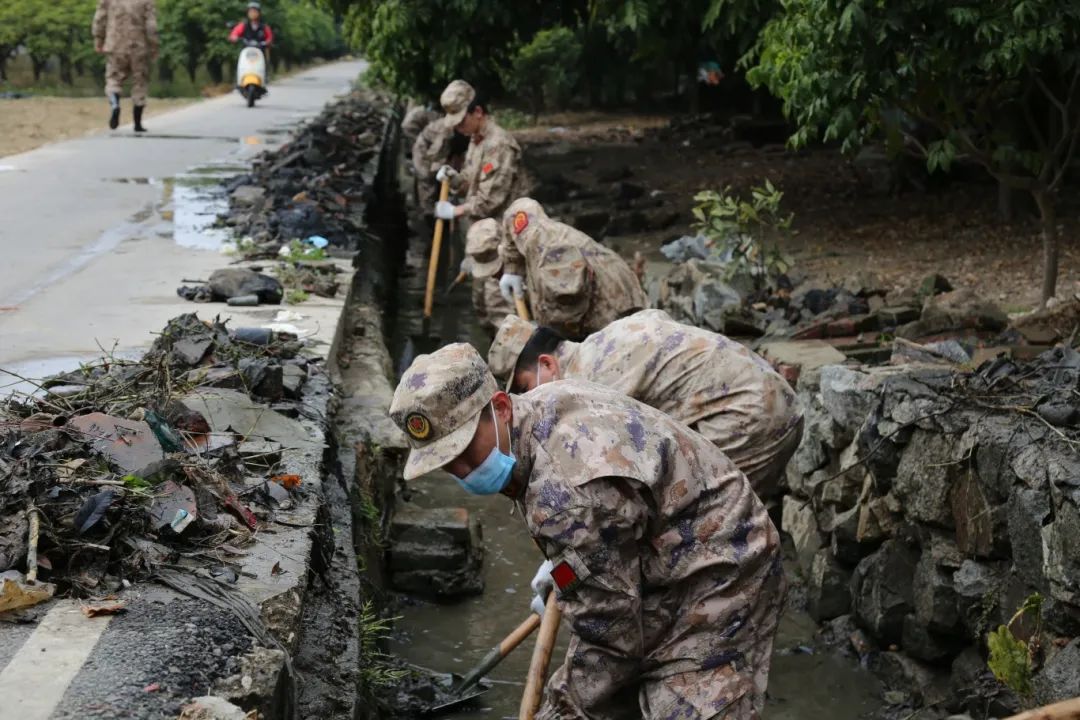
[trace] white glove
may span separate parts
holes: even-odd
[[[440,201],[436,203],[435,214],[437,218],[445,220],[453,220],[455,217],[455,206],[448,201]]]
[[[537,572],[530,584],[531,588],[535,594],[534,598],[531,602],[530,607],[533,612],[543,617],[547,597],[554,588],[554,581],[551,573],[554,567],[552,560],[545,560],[539,567]]]
[[[440,183],[459,174],[454,168],[448,165],[444,164],[439,169],[436,174],[436,180]]]
[[[461,262],[459,269],[459,273],[468,275],[472,275],[472,269],[474,264],[473,260],[471,256],[466,256]]]
[[[513,274],[503,274],[499,282],[500,291],[505,300],[509,302],[514,302],[515,297],[524,297],[524,280],[522,276]]]

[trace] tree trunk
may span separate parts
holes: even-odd
[[[70,58],[65,56],[60,56],[59,61],[59,70],[61,82],[70,86],[74,85],[73,66]]]
[[[186,69],[192,84],[196,83],[196,77],[199,59],[197,55],[189,55],[186,64]]]
[[[219,61],[207,61],[206,67],[211,80],[214,84],[222,84],[224,75],[223,77],[222,63]]]
[[[0,81],[6,82],[8,79],[6,71],[7,54],[2,47],[0,50]]]
[[[159,81],[163,83],[171,83],[174,79],[174,69],[171,63],[161,60],[158,64],[158,73]]]
[[[1031,192],[1039,210],[1042,229],[1043,255],[1043,277],[1041,301],[1041,306],[1045,307],[1049,299],[1055,295],[1058,270],[1058,235],[1056,221],[1056,207],[1055,200],[1051,193],[1044,190]]]
[[[1000,220],[1007,223],[1012,222],[1015,218],[1015,193],[1011,187],[1006,183],[998,180],[998,211]]]
[[[47,64],[48,59],[41,59],[31,56],[31,60],[34,80],[36,83],[40,82],[43,74],[44,74]]]

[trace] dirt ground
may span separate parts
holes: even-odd
[[[783,207],[795,214],[794,235],[782,245],[795,261],[795,272],[822,287],[864,269],[874,271],[896,289],[917,284],[928,273],[944,274],[957,287],[969,287],[1013,314],[1036,306],[1041,284],[1041,243],[1035,216],[1022,211],[1017,221],[1006,225],[997,218],[997,187],[987,180],[930,181],[926,190],[876,191],[850,160],[831,148],[794,153],[785,149],[775,128],[767,138],[733,134],[721,124],[698,123],[669,127],[665,117],[589,114],[542,117],[536,126],[515,131],[525,148],[529,166],[541,186],[569,182],[582,200],[559,207],[568,222],[577,213],[609,209],[614,217],[640,211],[653,218],[667,214],[678,218],[663,228],[663,219],[628,233],[624,222],[605,241],[628,256],[639,249],[651,260],[661,260],[659,245],[690,232],[692,196],[702,189],[747,188],[768,179],[785,192]],[[1075,201],[1060,208],[1061,248],[1058,298],[1065,299],[1080,291],[1080,218]],[[639,199],[617,202],[619,180],[646,190]]]
[[[18,99],[0,99],[0,124],[4,128],[0,135],[0,157],[27,151],[46,143],[81,136],[90,132],[107,129],[108,105],[104,97],[98,98],[31,97]],[[151,119],[155,115],[195,102],[195,98],[186,99],[153,99],[147,103],[146,118]],[[131,123],[131,103],[125,99],[121,122]]]

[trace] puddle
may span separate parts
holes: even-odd
[[[41,392],[38,386],[41,380],[50,376],[78,369],[81,365],[96,362],[102,358],[101,353],[93,355],[52,356],[21,361],[0,367],[0,397],[21,394],[30,395]],[[142,351],[130,350],[128,351],[112,351],[112,357],[124,360],[135,360],[142,356]]]
[[[234,174],[235,170],[222,165],[215,169],[201,168],[166,180],[161,204],[157,208],[161,219],[172,224],[171,234],[175,242],[182,247],[206,250],[218,250],[224,242],[231,238],[229,229],[214,227],[218,215],[228,210],[228,200],[221,183],[223,179]]]
[[[412,603],[401,609],[391,650],[409,662],[439,672],[465,673],[527,615],[531,594],[529,583],[542,557],[517,515],[510,515],[510,503],[501,497],[468,496],[446,473],[435,473],[409,484],[414,493],[412,500],[419,507],[466,507],[482,524],[485,550],[484,573],[487,588],[482,595],[450,604]],[[857,720],[881,716],[880,683],[856,661],[814,649],[816,625],[805,612],[789,611],[782,617],[774,649],[767,708],[763,716],[769,720]],[[484,355],[490,340],[475,323],[468,288],[459,288],[450,298],[445,297],[446,277],[440,280],[435,312],[427,339],[422,333],[421,309],[426,271],[426,242],[412,237],[408,250],[408,268],[399,278],[399,302],[391,346],[399,372],[411,362],[411,356],[454,341],[471,342]],[[450,718],[516,718],[533,644],[530,639],[504,660],[490,675],[494,687],[474,705],[444,716]],[[552,671],[563,661],[568,634],[563,628],[552,662]],[[456,269],[461,245],[445,244],[453,258],[444,257],[441,266]]]

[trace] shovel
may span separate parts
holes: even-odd
[[[556,604],[556,594],[553,590],[548,596],[543,617],[533,654],[519,711],[519,720],[532,720],[540,705],[543,690],[547,677],[548,668],[558,632],[561,617],[561,613]]]
[[[423,314],[424,319],[430,319],[433,309],[434,291],[435,287],[445,221],[439,217],[435,223],[431,253],[429,262]],[[441,182],[439,201],[446,202],[449,196],[449,178]]]
[[[457,677],[450,691],[454,698],[448,702],[433,707],[426,711],[428,715],[445,712],[464,704],[486,692],[483,688],[475,692],[470,692],[482,678],[498,665],[505,657],[541,626],[541,619],[536,613],[531,615],[486,654],[479,664],[463,676]]]

